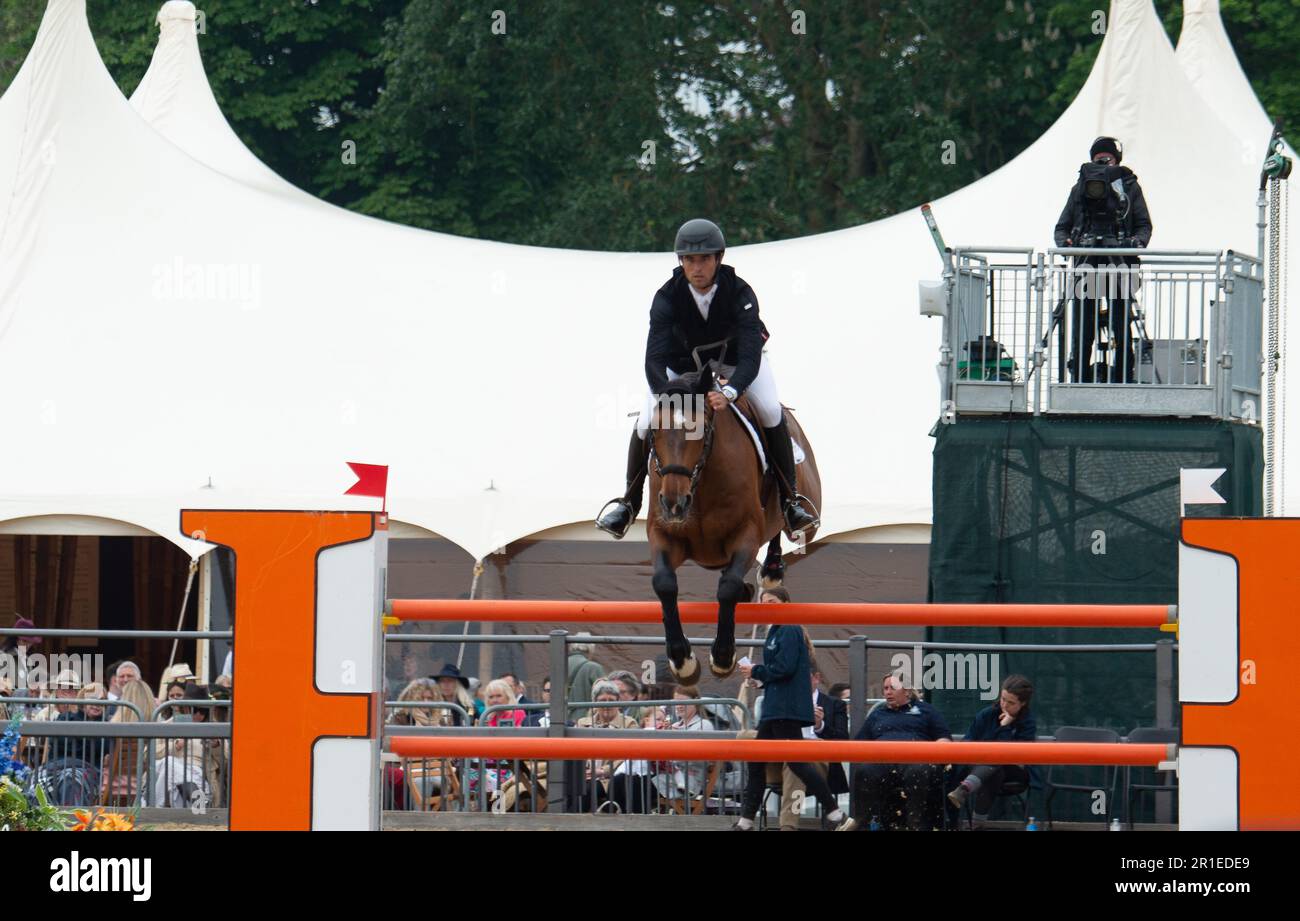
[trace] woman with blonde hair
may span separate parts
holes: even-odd
[[[388,717],[387,722],[394,725],[419,726],[451,726],[451,711],[438,707],[415,707],[394,707]],[[443,696],[436,681],[429,678],[416,678],[408,683],[398,696],[397,703],[431,703],[443,701]]]

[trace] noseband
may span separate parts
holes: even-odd
[[[693,505],[699,480],[711,453],[714,435],[715,411],[706,407],[706,422],[704,431],[702,451],[693,469],[689,470],[681,465],[673,464],[662,466],[655,447],[653,426],[646,432],[649,443],[649,457],[654,473],[662,478],[667,475],[679,475],[689,477],[690,483],[688,496]]]

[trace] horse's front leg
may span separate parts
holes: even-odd
[[[717,634],[710,653],[710,669],[717,678],[726,678],[734,672],[736,665],[735,626],[735,610],[738,603],[749,601],[753,588],[745,582],[745,576],[754,557],[754,547],[734,552],[728,565],[723,569],[718,586],[718,611]]]
[[[653,588],[661,603],[669,667],[678,683],[684,686],[691,686],[699,682],[700,672],[699,664],[693,653],[682,628],[678,607],[678,582],[675,570],[680,561],[673,562],[667,550],[660,550],[654,553],[654,573],[652,579]]]

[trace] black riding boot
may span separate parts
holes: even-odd
[[[629,445],[626,476],[627,490],[624,496],[609,501],[595,522],[598,528],[611,534],[617,539],[624,537],[639,513],[642,503],[647,467],[648,444],[646,440],[640,438],[634,428]]]
[[[769,459],[775,468],[783,502],[783,511],[787,531],[792,536],[820,525],[819,519],[802,507],[796,500],[796,471],[791,438],[784,417],[778,425],[765,429]]]

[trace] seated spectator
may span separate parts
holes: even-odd
[[[524,726],[540,727],[543,710],[528,705],[534,705],[539,702],[526,697],[526,686],[514,673],[505,673],[499,677],[508,682],[515,694],[516,702],[525,712]]]
[[[486,708],[501,707],[512,707],[516,705],[517,699],[513,688],[508,680],[496,679],[487,683],[484,689]],[[526,720],[526,712],[521,709],[510,709],[508,710],[496,710],[487,714],[484,724],[490,727],[522,727]]]
[[[487,683],[483,688],[486,705],[484,709],[486,716],[482,718],[482,725],[491,728],[522,727],[525,721],[525,711],[517,709],[495,710],[487,714],[486,709],[499,706],[512,707],[516,702],[514,692],[509,682],[502,679],[496,679]],[[515,763],[509,760],[484,759],[476,762],[466,773],[468,791],[473,798],[478,792],[480,782],[485,782],[487,795],[493,796],[513,778],[515,771]]]
[[[641,683],[631,672],[624,670],[611,671],[604,679],[613,682],[619,689],[620,700],[626,703],[634,703],[641,699],[642,689]],[[644,725],[646,721],[651,715],[650,708],[630,706],[624,708],[623,712],[634,720],[640,725]]]
[[[156,704],[152,691],[142,680],[137,678],[128,680],[122,684],[118,699],[129,706],[116,706],[109,718],[109,722],[124,722],[151,721]]]
[[[479,679],[472,676],[468,678],[469,684],[469,692],[474,705],[474,722],[476,723],[480,721],[487,706],[484,699],[484,689]]]
[[[1035,719],[1029,708],[1034,689],[1029,679],[1021,675],[1010,675],[1002,684],[999,700],[977,713],[965,736],[965,741],[1035,742],[1037,736]],[[960,810],[973,795],[972,814],[976,822],[986,821],[993,801],[1006,781],[1013,780],[1029,784],[1031,773],[1022,765],[978,765],[967,768],[968,774],[947,797]]]
[[[80,807],[96,804],[100,786],[100,767],[107,749],[107,738],[92,736],[55,736],[48,739],[47,757],[37,774],[37,781],[44,789],[51,802],[63,806]],[[62,707],[54,721],[68,723],[103,722],[103,706],[70,705]],[[78,690],[76,699],[102,699],[103,687],[96,683],[89,683]],[[55,684],[68,684],[67,675],[61,674]]]
[[[116,700],[120,698],[123,686],[130,680],[141,680],[141,672],[138,666],[130,661],[124,661],[117,664],[115,668],[109,668],[109,683],[107,699]]]
[[[828,692],[830,696],[848,703],[850,696],[850,685],[842,682],[833,683]]]
[[[387,723],[394,725],[417,726],[453,726],[452,711],[437,707],[396,707],[391,709],[387,717]],[[431,678],[416,678],[408,683],[397,697],[397,703],[426,703],[441,702],[443,699],[439,684]]]
[[[476,719],[478,711],[474,699],[469,693],[470,679],[462,674],[458,667],[450,663],[445,663],[441,671],[431,677],[436,680],[444,701],[458,705],[464,712],[471,723]],[[459,713],[452,711],[452,726],[463,726],[466,720]]]
[[[185,697],[186,683],[179,680],[172,680],[167,686],[165,696],[165,700],[169,702],[179,701]],[[175,708],[170,706],[166,712],[174,714]]]
[[[551,680],[548,675],[543,681],[541,685],[541,702],[547,705],[547,709],[537,711],[536,721],[535,725],[544,728],[549,727],[551,721],[549,707],[551,700]]]
[[[621,712],[620,688],[613,682],[602,679],[593,684],[592,695],[594,702],[606,705],[592,708],[587,716],[579,718],[576,723],[577,728],[618,729],[640,729],[636,721]],[[588,785],[580,799],[580,810],[618,811],[621,807],[612,795],[615,774],[623,764],[623,760],[599,760],[588,763],[585,778]]]
[[[874,816],[884,825],[901,812],[893,802],[900,789],[904,795],[907,828],[920,831],[926,823],[926,809],[932,787],[942,781],[943,766],[933,764],[890,764],[868,763],[854,765],[852,787],[855,798],[852,816],[838,827],[836,831],[851,831],[863,826]],[[932,706],[924,701],[897,676],[891,673],[882,680],[884,704],[872,710],[854,737],[859,740],[907,741],[951,741],[951,733],[941,714]]]
[[[208,778],[208,743],[214,740],[176,738],[163,740],[162,755],[155,762],[155,782],[152,802],[154,806],[177,808],[207,807],[212,797],[212,787]],[[207,722],[207,707],[178,707],[174,716],[164,721],[178,724]],[[205,688],[195,683],[188,683],[185,689],[184,701],[205,701],[210,699]],[[214,766],[214,772],[220,771]]]
[[[709,767],[708,762],[660,762],[655,778],[656,787],[660,795],[667,798],[680,798],[689,799],[704,793]],[[676,686],[673,692],[673,700],[683,702],[672,707],[674,720],[666,728],[678,731],[714,731],[714,725],[705,715],[699,702],[701,695],[696,687]]]
[[[167,689],[172,682],[179,681],[185,684],[198,680],[187,663],[174,663],[165,669],[159,684],[157,699],[159,704],[166,700]]]

